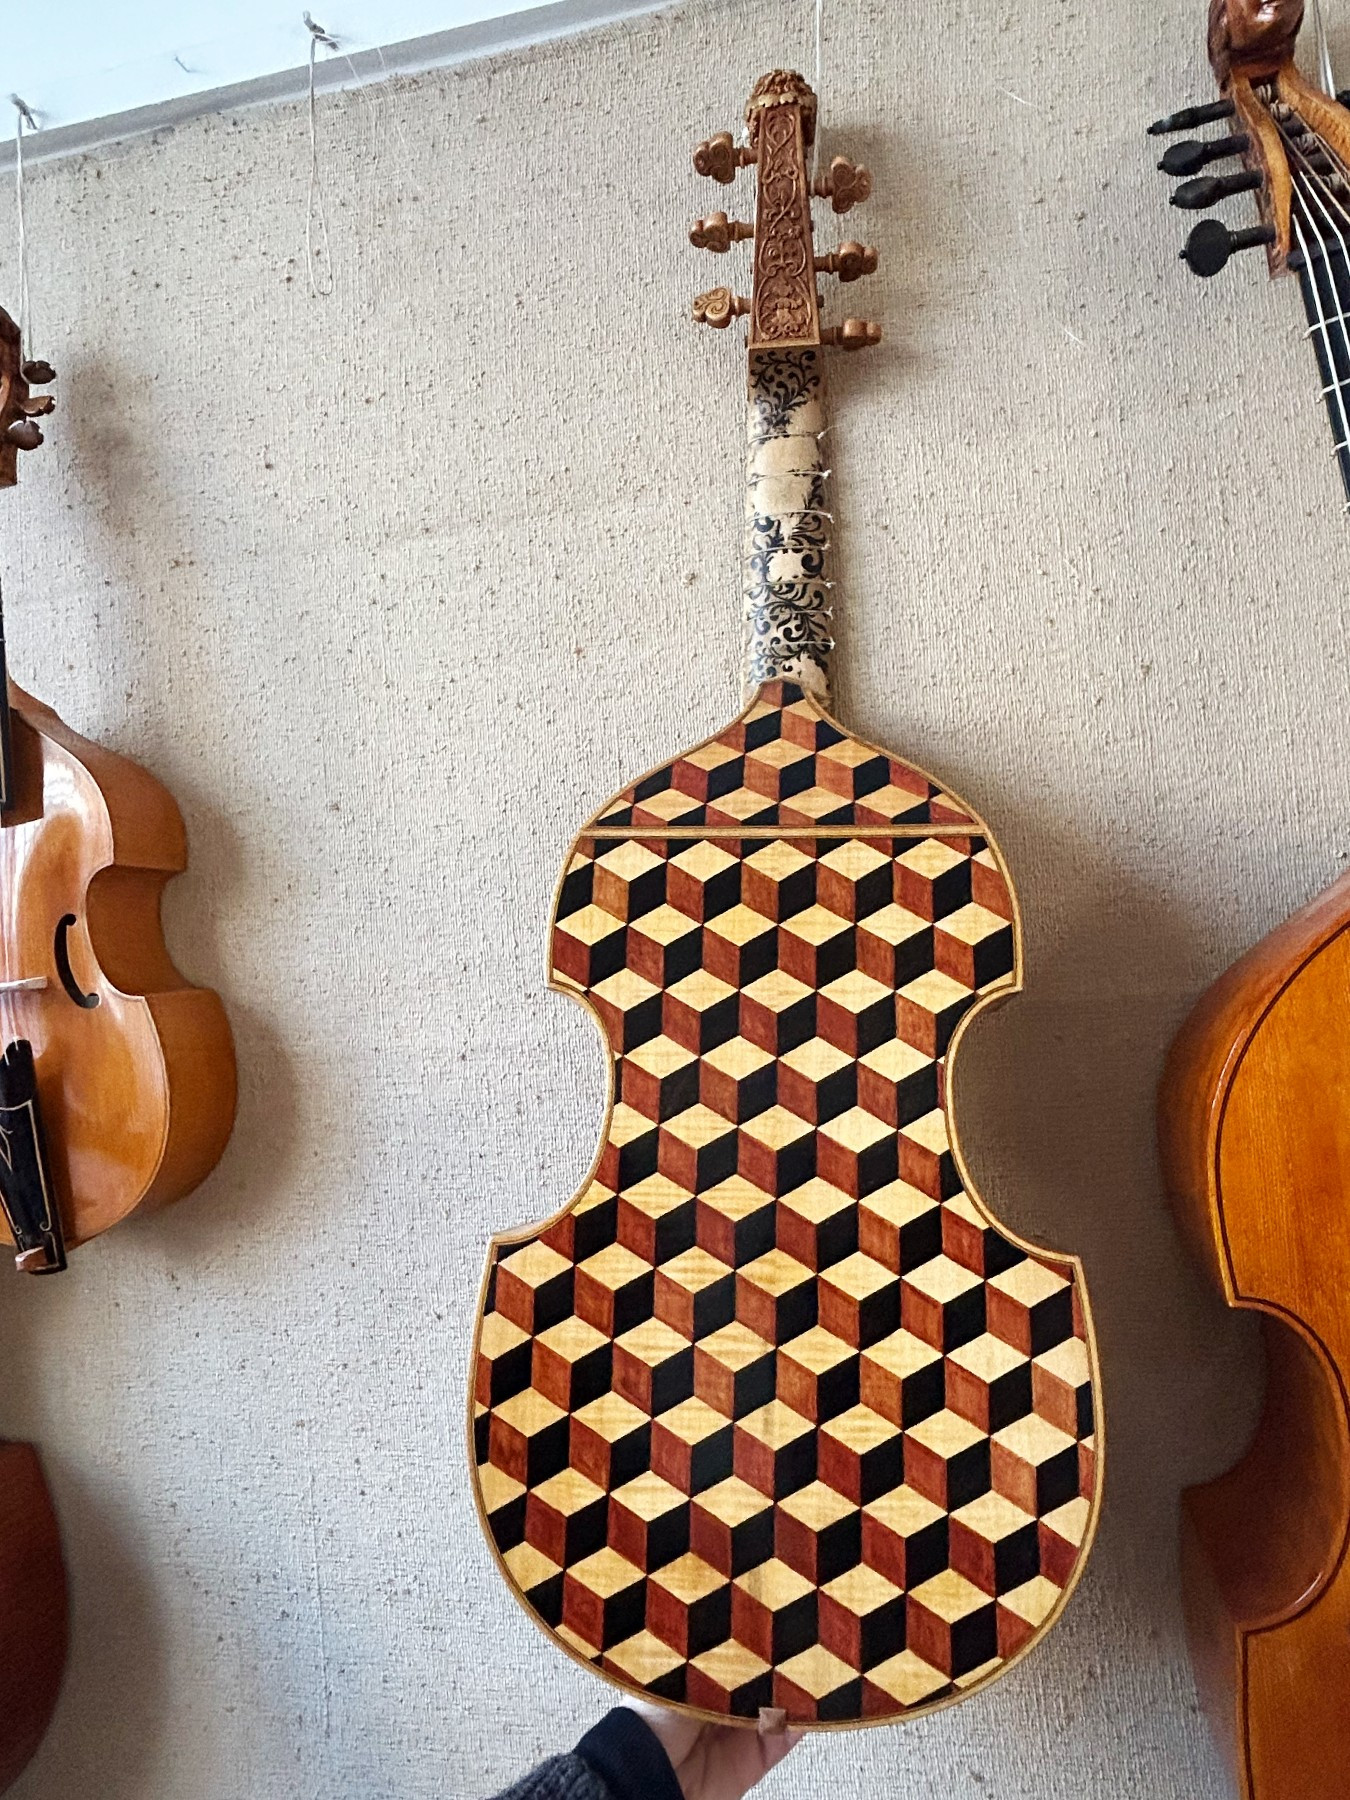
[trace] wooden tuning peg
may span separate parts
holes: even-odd
[[[30,359],[23,363],[21,370],[24,380],[31,385],[47,385],[56,379],[56,372],[46,360],[36,360]]]
[[[817,272],[835,273],[841,281],[847,282],[875,272],[878,264],[878,254],[875,248],[850,240],[841,244],[836,253],[814,259]]]
[[[721,254],[729,250],[732,243],[754,237],[754,227],[750,224],[735,220],[729,220],[725,212],[718,211],[706,218],[695,221],[689,232],[690,243],[695,247]]]
[[[9,443],[22,450],[29,451],[37,448],[44,441],[42,432],[33,419],[25,417],[12,420],[5,430],[4,436]]]
[[[854,205],[866,200],[872,192],[872,179],[869,171],[842,156],[836,156],[831,163],[828,173],[814,182],[812,190],[818,196],[830,198],[835,214],[845,213]]]
[[[696,172],[724,184],[731,183],[739,167],[755,163],[756,155],[754,149],[735,145],[730,131],[723,131],[702,142],[693,153],[693,164]]]
[[[883,330],[878,322],[849,317],[840,326],[822,328],[820,335],[822,344],[831,344],[845,350],[855,350],[880,344]]]
[[[697,296],[693,304],[693,317],[695,322],[703,323],[718,329],[725,329],[734,317],[747,313],[750,308],[749,300],[734,293],[726,286],[719,286]]]

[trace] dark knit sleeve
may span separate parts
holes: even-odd
[[[494,1800],[612,1800],[609,1791],[601,1778],[575,1752],[553,1757],[539,1765],[511,1787],[497,1796]]]
[[[587,1732],[572,1753],[550,1758],[494,1800],[683,1800],[681,1789],[661,1743],[638,1714],[618,1706]]]

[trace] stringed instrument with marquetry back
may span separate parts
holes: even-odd
[[[1343,1800],[1350,1788],[1350,1117],[1350,880],[1347,875],[1251,950],[1202,997],[1171,1048],[1158,1096],[1164,1178],[1181,1227],[1227,1304],[1263,1315],[1269,1370],[1265,1411],[1244,1459],[1227,1474],[1182,1495],[1182,1582],[1193,1657],[1205,1707],[1244,1800]],[[1173,197],[1185,206],[1251,190],[1259,202],[1260,223],[1237,233],[1212,220],[1192,234],[1185,255],[1201,273],[1214,272],[1232,246],[1265,245],[1273,272],[1299,275],[1342,475],[1350,481],[1350,112],[1301,76],[1292,59],[1303,10],[1299,0],[1230,0],[1211,9],[1210,50],[1222,98],[1158,121],[1157,133],[1230,118],[1239,129],[1214,142],[1174,145],[1162,167],[1188,179]],[[1194,177],[1196,167],[1225,154],[1243,157],[1241,175]]]
[[[982,819],[937,779],[848,731],[827,710],[831,617],[824,459],[824,347],[863,348],[881,336],[867,320],[821,324],[818,274],[867,274],[877,254],[855,241],[815,254],[811,192],[843,213],[870,192],[868,173],[839,156],[811,183],[817,99],[800,76],[776,70],[754,86],[743,144],[722,132],[697,150],[695,168],[724,183],[753,166],[758,194],[754,226],[718,212],[695,223],[692,242],[717,253],[753,237],[752,296],[715,287],[695,302],[695,318],[720,328],[748,315],[749,359],[744,547],[745,709],[728,725],[614,795],[582,830],[566,859],[552,919],[551,982],[594,1014],[610,1054],[612,1102],[590,1179],[552,1221],[493,1241],[475,1350],[471,1407],[476,1496],[500,1568],[520,1601],[561,1646],[626,1689],[719,1719],[751,1719],[771,1705],[804,1727],[903,1719],[973,1694],[1024,1654],[1052,1624],[1076,1581],[1093,1532],[1100,1486],[1096,1357],[1079,1263],[1036,1250],[996,1224],[973,1190],[954,1132],[951,1073],[959,1039],[980,1007],[1020,986],[1020,927],[1005,867]]]

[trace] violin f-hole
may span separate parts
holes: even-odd
[[[56,928],[54,943],[54,957],[59,978],[67,995],[76,1005],[87,1010],[100,1005],[100,997],[95,993],[85,993],[76,980],[69,961],[68,940],[69,929],[77,923],[76,915],[69,913],[61,918]]]

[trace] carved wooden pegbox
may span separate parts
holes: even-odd
[[[876,343],[880,327],[859,318],[822,326],[819,274],[848,279],[874,269],[876,253],[852,240],[818,257],[812,240],[811,195],[844,212],[871,187],[867,172],[839,157],[813,181],[816,98],[802,77],[774,70],[753,88],[744,145],[719,132],[695,152],[697,171],[725,183],[751,165],[759,188],[753,225],[718,212],[694,224],[694,244],[718,254],[754,237],[751,297],[718,286],[695,302],[695,318],[715,327],[749,318],[742,540],[742,711],[721,729],[627,785],[585,823],[568,854],[552,920],[550,980],[594,1015],[611,1056],[610,1105],[587,1183],[553,1218],[493,1239],[474,1354],[471,1429],[479,1511],[504,1578],[560,1648],[628,1691],[751,1728],[763,1706],[811,1729],[902,1719],[966,1698],[1031,1650],[1065,1605],[1091,1541],[1101,1483],[1096,1359],[1081,1266],[1011,1236],[982,1205],[962,1158],[950,1107],[952,1059],[969,1020],[1021,984],[1020,924],[1006,870],[983,821],[933,776],[853,734],[827,711],[836,601],[827,558],[835,515],[826,487],[825,346]]]
[[[695,298],[694,320],[723,329],[736,315],[749,314],[749,352],[816,348],[832,343],[849,350],[880,342],[880,327],[871,321],[849,318],[839,327],[821,326],[817,274],[829,272],[845,282],[876,271],[876,250],[851,240],[822,257],[815,254],[810,201],[812,194],[829,199],[835,213],[842,214],[871,195],[871,173],[842,156],[834,157],[826,174],[812,182],[809,161],[816,134],[817,98],[808,83],[796,72],[774,70],[757,81],[744,111],[748,144],[737,146],[725,131],[699,145],[693,156],[695,171],[725,184],[732,181],[741,167],[756,166],[758,176],[755,224],[751,225],[718,212],[695,222],[689,236],[693,246],[724,254],[737,240],[754,239],[753,282],[749,300],[722,285]]]

